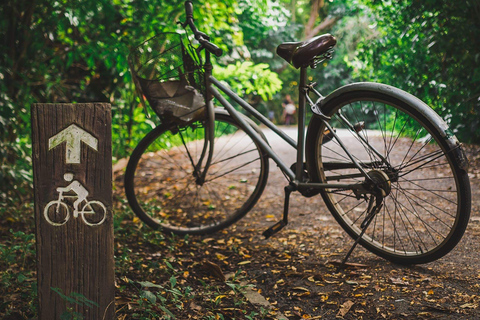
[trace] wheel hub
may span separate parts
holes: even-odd
[[[391,191],[391,180],[389,176],[383,171],[379,170],[373,170],[368,173],[368,175],[373,182],[375,186],[379,188],[383,191],[382,193],[383,197],[386,197]]]
[[[399,176],[399,169],[389,168],[384,171],[388,176],[391,183],[392,182],[398,182]]]

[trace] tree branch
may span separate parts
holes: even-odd
[[[305,40],[306,40],[310,39],[317,35],[320,31],[327,29],[333,26],[339,19],[339,17],[327,17],[327,18],[314,28],[307,32],[306,31]]]
[[[309,19],[306,25],[305,26],[305,35],[306,35],[310,34],[312,29],[314,28],[315,22],[319,15],[319,11],[324,5],[324,0],[313,0],[311,6],[310,14]]]

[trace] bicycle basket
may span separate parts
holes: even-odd
[[[205,101],[203,96],[204,88],[204,72],[198,57],[193,47],[183,39],[181,35],[176,33],[163,33],[145,41],[131,51],[128,59],[134,81],[143,103],[147,100],[154,111],[160,118],[162,122],[189,122],[203,116],[205,109]]]

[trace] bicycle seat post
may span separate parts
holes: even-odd
[[[304,159],[305,139],[305,111],[307,88],[307,67],[301,67],[300,71],[299,94],[299,105],[298,128],[297,151],[297,156],[295,176],[295,180],[298,182],[303,182],[303,163]]]

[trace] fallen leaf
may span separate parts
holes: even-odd
[[[206,260],[204,260],[203,265],[202,264],[204,270],[211,276],[212,276],[222,281],[224,281],[226,280],[225,276],[222,271],[220,267],[216,264],[210,261]]]
[[[308,293],[309,289],[302,287],[294,287],[293,290],[307,291]]]
[[[349,311],[354,304],[355,303],[349,300],[348,300],[340,306],[340,309],[338,313],[337,312],[337,317],[341,317],[343,318]]]
[[[367,268],[370,266],[363,264],[357,263],[353,263],[347,262],[343,264],[345,267],[358,268]],[[342,265],[342,261],[336,260],[331,260],[333,261],[328,261],[324,264],[331,264],[336,266],[340,266]]]
[[[400,278],[394,278],[392,277],[389,279],[393,284],[403,286],[407,286],[411,284],[409,282],[404,280]]]
[[[224,255],[220,253],[216,253],[217,260],[218,259],[221,261],[225,260],[226,258],[227,260],[227,256]]]

